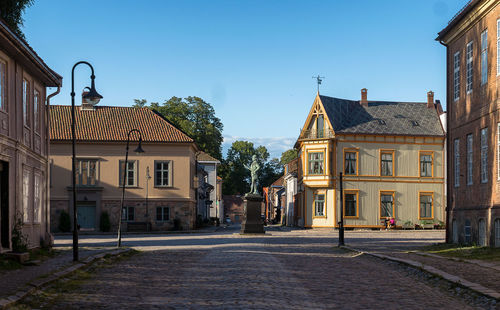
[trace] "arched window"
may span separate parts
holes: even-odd
[[[470,244],[471,242],[471,223],[469,219],[467,219],[465,220],[464,233],[464,241],[466,244]]]

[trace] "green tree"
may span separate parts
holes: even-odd
[[[261,167],[258,173],[258,187],[267,186],[282,175],[283,171],[278,159],[276,158],[269,161],[269,153],[263,145],[256,148],[252,142],[244,141],[234,141],[227,153],[226,159],[222,161],[222,164],[218,173],[223,179],[223,193],[227,195],[234,194],[246,194],[250,189],[250,171],[245,168],[244,165],[250,165],[253,155],[257,155],[257,159]]]
[[[223,140],[222,133],[223,125],[220,119],[216,117],[214,108],[208,103],[199,97],[191,96],[183,99],[175,96],[161,104],[153,101],[148,107],[158,112],[166,118],[175,126],[180,129],[195,140],[200,149],[217,159],[222,160],[222,154],[221,147]],[[148,105],[146,99],[135,99],[134,107],[143,107]]]
[[[289,163],[291,161],[297,158],[298,158],[298,150],[294,149],[289,149],[281,154],[281,158],[280,161],[281,165],[285,165]]]
[[[22,16],[26,8],[30,7],[34,2],[34,0],[0,0],[0,16],[19,37],[26,39],[22,31],[21,30],[22,25],[23,27],[24,20]]]

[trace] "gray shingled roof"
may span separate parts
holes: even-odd
[[[400,102],[376,101],[370,101],[367,108],[360,105],[359,101],[355,101],[324,96],[320,95],[320,99],[326,111],[325,111],[336,134],[342,133],[347,134],[374,134],[397,135],[434,136],[445,136],[437,112],[434,108],[428,108],[426,103]]]

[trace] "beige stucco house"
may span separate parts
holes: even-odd
[[[401,226],[405,223],[420,224],[444,221],[445,217],[444,145],[445,135],[439,119],[440,104],[435,104],[432,91],[428,93],[428,102],[415,103],[407,102],[367,101],[367,89],[362,89],[361,100],[349,100],[317,95],[296,145],[300,155],[298,177],[298,191],[297,200],[301,205],[297,212],[298,222],[303,221],[305,227],[337,227],[340,217],[339,173],[343,172],[343,182],[344,194],[343,200],[344,226],[354,228],[374,228],[383,227],[384,219],[395,218],[397,226]]]
[[[198,148],[192,139],[174,126],[159,114],[147,108],[88,106],[76,107],[76,136],[78,221],[81,230],[100,230],[100,216],[106,211],[110,217],[112,230],[116,230],[120,213],[124,165],[127,137],[128,132],[132,129],[138,129],[142,134],[142,147],[145,152],[138,155],[133,152],[137,145],[139,137],[138,133],[132,133],[126,176],[124,210],[122,216],[125,230],[169,230],[179,225],[183,229],[194,229],[196,214],[196,155]],[[71,160],[71,106],[51,106],[51,153],[50,157],[52,170],[51,187],[51,223],[53,230],[57,230],[60,215],[63,210],[72,215]]]
[[[20,38],[6,25],[4,21],[0,19],[0,253],[12,250],[12,230],[17,221],[21,221],[21,231],[27,237],[28,247],[37,247],[44,243],[50,242],[49,225],[49,205],[47,191],[48,181],[48,128],[46,120],[47,114],[47,87],[61,87],[62,79],[58,74],[51,70],[26,42]]]

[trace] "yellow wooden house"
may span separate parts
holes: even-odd
[[[343,173],[344,202],[344,227],[374,228],[383,227],[385,219],[395,218],[397,226],[407,225],[438,223],[445,220],[445,135],[439,116],[442,111],[439,102],[434,102],[433,93],[429,91],[427,102],[407,102],[367,101],[367,89],[361,89],[361,100],[348,100],[330,97],[317,94],[295,146],[299,150],[300,158],[298,181],[299,224],[308,227],[337,227],[340,217],[339,172]]]

